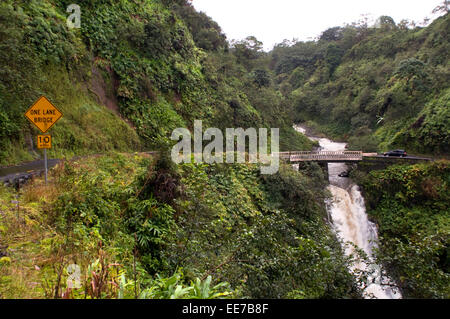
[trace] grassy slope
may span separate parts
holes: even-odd
[[[44,185],[42,178],[23,188],[18,195],[13,189],[2,188],[1,195],[1,246],[8,246],[8,256],[3,258],[0,266],[1,278],[0,291],[1,298],[51,298],[57,295],[61,296],[62,291],[56,292],[55,288],[58,284],[57,277],[61,267],[67,267],[69,259],[77,263],[86,271],[88,266],[99,257],[99,250],[98,243],[103,239],[99,232],[98,225],[85,232],[80,227],[74,232],[67,233],[61,229],[63,220],[58,222],[58,214],[64,214],[64,207],[58,207],[58,202],[66,197],[77,194],[81,200],[88,200],[85,183],[89,180],[97,191],[91,190],[91,194],[97,194],[98,189],[104,192],[102,197],[97,197],[97,203],[104,206],[103,213],[114,208],[116,217],[111,213],[109,221],[110,225],[117,225],[117,219],[120,212],[114,201],[105,202],[104,198],[111,198],[111,193],[106,193],[121,187],[123,192],[133,180],[133,176],[143,170],[138,164],[144,160],[140,157],[114,155],[113,157],[93,157],[86,159],[81,163],[69,163],[61,165],[51,172],[49,186]],[[107,258],[114,258],[117,253],[112,250],[113,246],[105,242],[105,252]],[[88,214],[97,208],[84,206],[80,213]],[[11,199],[17,199],[19,203],[18,209],[11,203]],[[62,273],[63,279],[61,284],[65,287],[65,281],[68,273]],[[85,221],[88,225],[93,216],[89,215]],[[116,239],[120,240],[125,235],[117,234]],[[78,204],[74,202],[71,207]]]
[[[126,151],[140,148],[140,142],[134,130],[115,114],[99,103],[88,89],[90,70],[86,49],[77,36],[76,31],[68,31],[64,29],[65,16],[45,2],[34,2],[22,5],[23,11],[19,6],[13,7],[8,0],[0,5],[1,40],[0,59],[2,76],[0,82],[0,104],[2,111],[2,139],[0,153],[0,165],[11,164],[41,156],[35,148],[35,136],[40,132],[25,119],[23,113],[41,95],[46,95],[65,115],[51,131],[55,147],[50,152],[50,157],[60,157],[78,154],[98,153],[113,149]]]

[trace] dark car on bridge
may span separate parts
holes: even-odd
[[[339,174],[338,175],[339,177],[343,177],[348,178],[349,176],[349,172],[345,171],[343,172],[342,172]]]
[[[406,157],[407,155],[406,151],[402,150],[393,150],[383,153],[384,156],[393,156]]]

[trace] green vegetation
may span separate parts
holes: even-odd
[[[175,231],[174,211],[169,205],[159,202],[152,197],[138,201],[146,184],[153,178],[153,162],[150,158],[137,155],[112,154],[108,156],[92,157],[81,162],[64,162],[53,171],[51,183],[46,187],[41,180],[37,180],[20,191],[17,198],[18,206],[10,204],[16,195],[12,189],[2,189],[0,229],[2,233],[0,247],[7,252],[8,257],[2,257],[0,265],[0,298],[7,298],[203,298],[232,296],[232,292],[225,283],[212,286],[210,277],[201,280],[193,278],[191,284],[184,276],[181,268],[174,269],[167,277],[154,276],[155,271],[163,268],[163,260],[158,256],[164,245],[164,240]],[[81,288],[73,289],[67,286],[69,264],[77,264],[81,270]],[[136,220],[143,220],[143,224],[136,224]]]
[[[256,298],[285,298],[294,293],[303,298],[337,298],[358,296],[358,290],[345,266],[349,264],[343,257],[337,240],[325,222],[326,212],[323,206],[325,182],[320,169],[317,165],[311,166],[309,172],[297,173],[289,167],[283,167],[279,173],[272,176],[260,176],[258,167],[251,165],[198,165],[183,165],[181,174],[187,200],[183,198],[177,202],[182,213],[179,218],[180,228],[168,252],[173,264],[188,263],[184,270],[196,276],[197,272],[213,274],[222,280],[229,282],[245,296]]]
[[[392,166],[384,170],[371,172],[361,180],[363,187],[369,215],[379,224],[380,248],[378,256],[379,261],[386,265],[389,274],[400,285],[404,298],[450,298],[450,265],[449,261],[450,245],[450,195],[448,190],[450,183],[450,165],[448,161],[439,161],[429,164],[420,164],[405,166]]]
[[[65,162],[54,169],[48,187],[39,179],[21,189],[17,196],[13,189],[2,188],[0,202],[1,251],[7,254],[0,262],[0,298],[211,298],[240,297],[267,298],[328,298],[361,297],[361,292],[353,276],[348,271],[350,259],[343,256],[340,245],[326,221],[326,213],[323,203],[325,196],[325,181],[320,167],[312,165],[301,173],[284,166],[278,174],[271,176],[260,175],[258,165],[201,165],[185,164],[175,168],[163,157],[156,162],[147,156],[111,154],[87,158],[79,162]],[[73,290],[67,286],[69,264],[77,264],[81,270],[81,287]]]
[[[168,145],[171,132],[176,127],[192,128],[194,119],[202,119],[206,125],[223,129],[227,127],[279,127],[281,131],[281,149],[310,149],[312,145],[310,141],[293,130],[286,101],[279,92],[268,69],[267,54],[262,52],[260,47],[244,41],[234,48],[230,48],[216,23],[203,14],[197,12],[184,1],[84,1],[82,9],[81,29],[69,29],[66,25],[66,8],[72,2],[45,0],[21,1],[5,0],[0,5],[0,106],[1,110],[0,123],[3,129],[0,136],[0,165],[13,164],[40,156],[34,149],[34,141],[38,131],[23,116],[26,109],[43,94],[65,113],[63,118],[51,131],[56,146],[50,151],[50,157],[70,157],[74,155],[102,153],[106,151],[155,150]]]
[[[167,157],[172,129],[179,127],[193,128],[194,120],[202,120],[204,127],[280,128],[280,150],[310,150],[315,144],[292,128],[293,122],[305,122],[314,129],[350,143],[350,148],[376,152],[396,147],[423,154],[448,155],[450,138],[449,39],[450,20],[448,13],[425,28],[410,28],[383,15],[372,28],[364,22],[327,29],[317,41],[278,44],[269,54],[254,36],[229,44],[218,24],[204,14],[196,12],[187,0],[84,0],[81,29],[69,29],[66,24],[68,0],[2,0],[0,8],[0,165],[9,165],[41,157],[34,147],[37,131],[23,114],[42,94],[48,97],[65,115],[51,130],[53,144],[49,157],[66,158],[83,155],[83,161],[65,160],[52,171],[48,186],[39,177],[18,191],[0,186],[0,298],[361,298],[367,274],[352,275],[348,269],[358,256],[346,257],[329,223],[324,202],[329,195],[322,170],[316,163],[307,164],[298,172],[283,164],[276,175],[261,176],[258,165],[223,165],[183,164],[176,167]],[[371,217],[379,224],[381,241],[378,259],[400,286],[405,297],[449,298],[449,162],[393,167],[361,176]],[[71,288],[67,283],[71,263],[80,266],[81,288]],[[158,149],[159,159],[137,152]]]
[[[409,153],[416,152],[422,154],[449,154],[450,136],[450,110],[448,85],[449,81],[450,17],[448,13],[425,28],[417,27],[410,29],[402,23],[396,25],[392,18],[384,16],[379,19],[376,27],[369,27],[365,21],[342,27],[331,28],[322,33],[319,41],[309,42],[283,43],[275,47],[271,54],[273,69],[282,91],[295,107],[294,119],[301,122],[314,121],[321,131],[336,138],[348,140],[350,149],[362,149],[366,151],[385,151],[390,148],[405,148]]]
[[[35,137],[38,131],[26,120],[23,114],[41,95],[45,95],[64,112],[64,118],[52,130],[55,146],[50,152],[50,156],[57,157],[64,155],[72,156],[76,154],[105,152],[114,149],[126,151],[139,148],[140,142],[135,132],[115,114],[97,101],[88,93],[85,83],[88,79],[89,70],[87,62],[88,56],[83,44],[74,32],[68,31],[64,25],[65,17],[46,1],[24,1],[22,6],[13,1],[3,1],[0,5],[0,74],[0,107],[1,111],[0,122],[2,128],[0,146],[0,164],[11,164],[38,156],[34,149]]]

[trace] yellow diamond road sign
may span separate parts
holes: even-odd
[[[62,114],[46,97],[42,96],[31,106],[25,114],[26,117],[43,133],[47,132],[62,116]]]

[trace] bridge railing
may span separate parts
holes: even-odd
[[[340,161],[358,161],[362,160],[363,155],[362,151],[296,151],[292,152],[282,152],[278,153],[281,159],[288,160],[292,162],[299,161],[331,161],[335,160]]]

